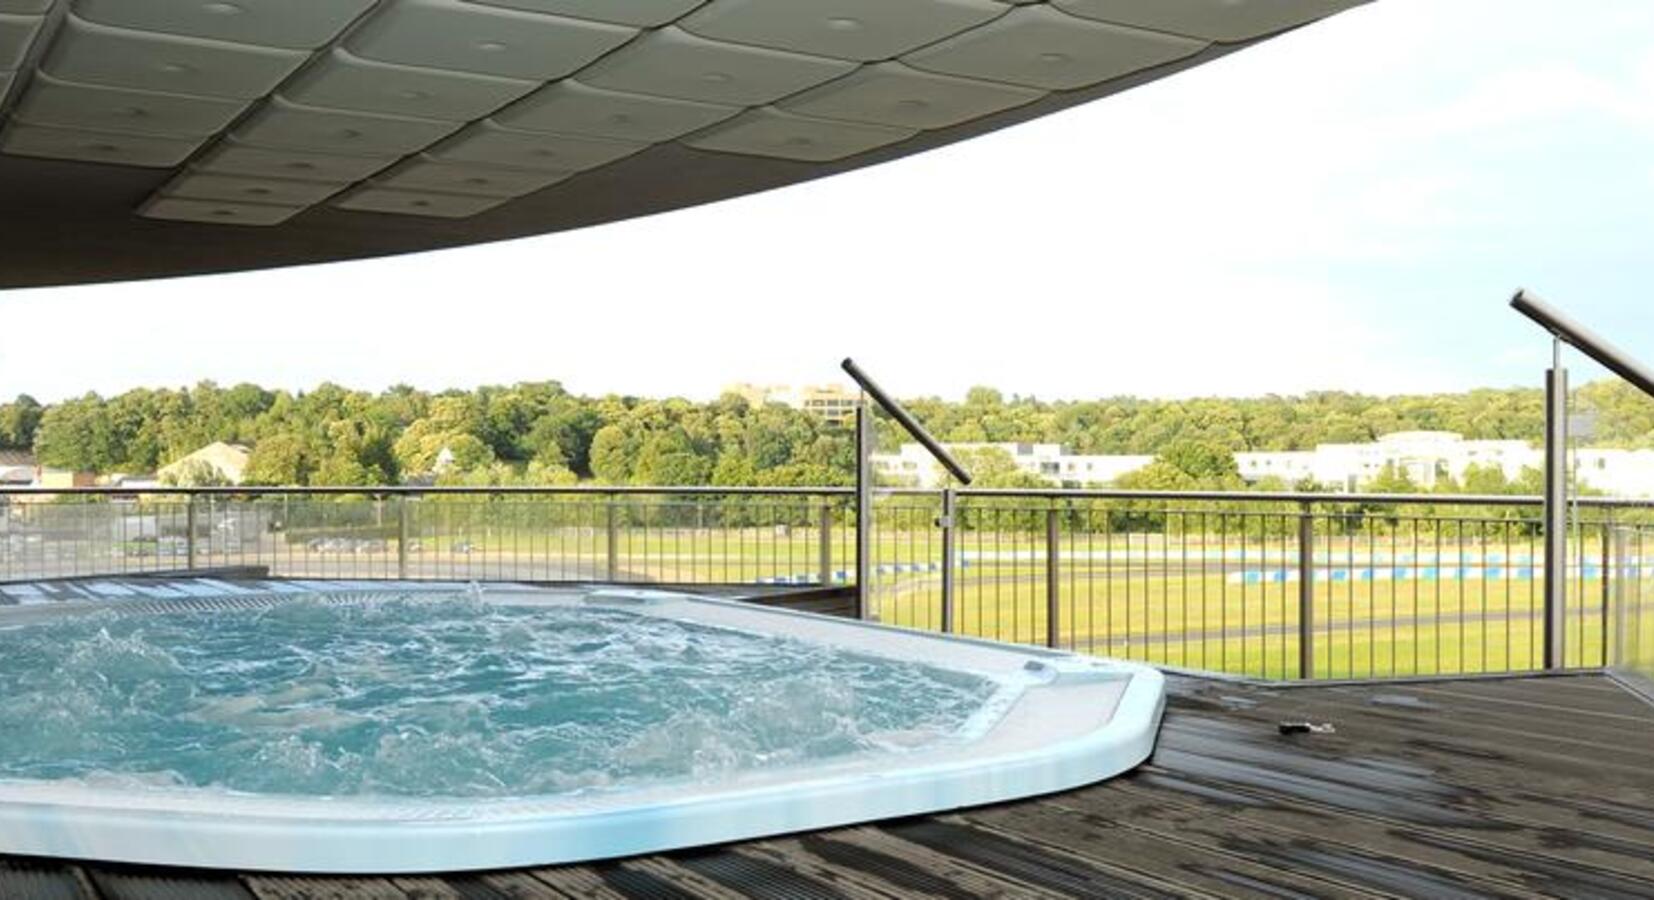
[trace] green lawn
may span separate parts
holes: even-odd
[[[1291,679],[1299,674],[1299,586],[1297,582],[1242,583],[1236,573],[1296,570],[1298,549],[1288,538],[1152,534],[1064,535],[1059,550],[1060,645],[1076,650],[1179,666]],[[1523,670],[1539,666],[1540,580],[1515,577],[1504,561],[1537,554],[1533,541],[1388,538],[1363,536],[1318,536],[1318,567],[1412,571],[1409,557],[1422,566],[1475,569],[1491,577],[1462,580],[1318,580],[1315,586],[1314,667],[1318,677],[1381,676]],[[619,528],[614,554],[616,580],[685,583],[739,582],[815,576],[820,567],[820,534],[815,528],[771,526],[741,528]],[[610,556],[605,523],[573,527],[472,525],[429,518],[411,528],[409,562],[414,574],[464,578],[606,578]],[[1048,632],[1043,532],[964,533],[958,543],[966,563],[956,572],[955,629],[966,634],[1026,643],[1044,643]],[[875,578],[881,621],[934,630],[941,625],[939,572],[882,573]],[[1595,573],[1573,583],[1566,647],[1570,665],[1600,665],[1603,652],[1602,581]],[[395,540],[368,552],[342,556],[314,552],[302,543],[278,542],[272,551],[277,567],[339,575],[377,575],[395,567]],[[927,566],[941,560],[939,531],[881,532],[873,556],[882,567]],[[854,534],[840,525],[831,532],[829,567],[834,573],[854,571]],[[1586,541],[1582,555],[1594,561],[1600,546]]]

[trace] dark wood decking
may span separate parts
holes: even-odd
[[[345,879],[202,873],[0,857],[0,897],[219,900],[223,898],[724,898],[1227,897],[1654,897],[1654,709],[1603,677],[1577,677],[1274,689],[1177,678],[1158,752],[1149,766],[1100,786],[1002,806],[595,865],[435,877]],[[1337,733],[1280,736],[1275,726],[1284,719],[1333,723]]]

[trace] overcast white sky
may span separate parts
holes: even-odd
[[[898,393],[957,396],[974,383],[1044,397],[1240,395],[1328,388],[1388,392],[1536,383],[1548,352],[1542,335],[1503,306],[1514,287],[1528,285],[1647,361],[1654,356],[1654,6],[1643,0],[1380,0],[1369,6],[1139,90],[906,160],[753,197],[572,233],[391,259],[166,281],[0,294],[0,397],[26,391],[42,399],[208,379],[304,389],[325,379],[371,390],[402,381],[429,388],[558,378],[575,391],[711,396],[730,381],[836,381],[838,359],[853,354]]]

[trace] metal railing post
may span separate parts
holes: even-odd
[[[858,619],[873,619],[872,603],[873,477],[871,456],[873,449],[873,416],[865,397],[857,407],[855,420],[857,469],[856,474],[856,589],[858,601]]]
[[[1628,564],[1630,536],[1624,529],[1615,529],[1612,533],[1614,574],[1612,592],[1604,592],[1604,596],[1609,596],[1608,606],[1603,609],[1604,620],[1612,610],[1614,617],[1614,646],[1603,645],[1603,667],[1614,668],[1632,656],[1626,651],[1632,642],[1631,611],[1631,575]],[[1603,584],[1609,584],[1609,569],[1603,569]],[[1641,559],[1633,559],[1630,566],[1641,566]]]
[[[618,532],[617,503],[612,495],[607,502],[606,513],[606,581],[615,581],[618,576]]]
[[[397,571],[399,580],[406,580],[408,576],[408,547],[410,530],[409,525],[409,497],[400,495],[397,499],[398,518]]]
[[[824,587],[832,585],[832,546],[833,514],[832,505],[824,500],[818,514],[818,581]]]
[[[1061,623],[1060,610],[1059,546],[1060,539],[1059,510],[1054,507],[1046,511],[1046,603],[1047,623],[1046,646],[1050,648],[1059,648]]]
[[[1611,636],[1610,617],[1612,613],[1612,600],[1611,567],[1617,558],[1613,553],[1613,543],[1615,536],[1612,509],[1608,509],[1602,528],[1599,568],[1601,580],[1601,630],[1602,654],[1601,663],[1604,668],[1610,665],[1610,643]]]
[[[937,522],[942,531],[941,542],[941,589],[940,628],[943,633],[952,633],[955,629],[955,539],[957,496],[954,487],[948,486],[943,489],[941,496],[941,512]]]
[[[1553,338],[1553,367],[1547,372],[1546,381],[1544,530],[1545,535],[1544,615],[1543,624],[1543,669],[1558,669],[1566,666],[1566,612],[1568,571],[1567,548],[1567,425],[1568,375],[1562,364],[1562,342]]]
[[[196,497],[192,494],[186,496],[186,570],[194,570],[197,565],[197,548],[196,541],[197,519]]]
[[[1299,546],[1298,565],[1299,587],[1299,678],[1308,681],[1315,677],[1314,659],[1315,655],[1314,629],[1315,625],[1314,549],[1314,524],[1313,507],[1307,503],[1302,505],[1299,520]]]

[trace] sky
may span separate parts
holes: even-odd
[[[897,395],[959,397],[973,384],[1041,398],[1240,396],[1325,389],[1396,393],[1539,384],[1550,353],[1545,335],[1504,305],[1515,288],[1526,285],[1646,362],[1654,358],[1654,4],[1648,0],[1383,0],[1145,87],[908,159],[749,197],[568,233],[401,257],[229,275],[0,293],[0,398],[26,391],[40,399],[209,380],[302,390],[325,380],[373,391],[398,382],[432,389],[555,379],[576,392],[711,398],[730,382],[839,382],[838,360],[852,355]],[[1602,375],[1579,363],[1575,379]]]

